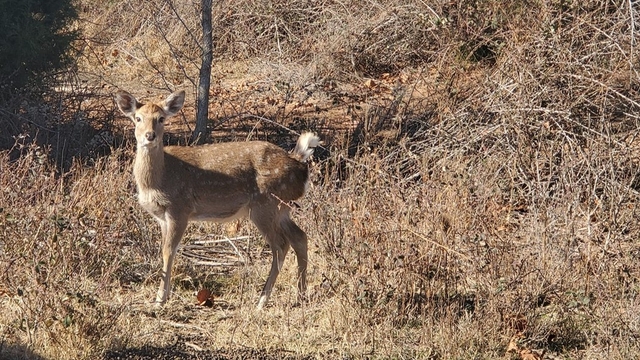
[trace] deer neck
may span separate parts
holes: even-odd
[[[165,166],[164,151],[162,146],[158,146],[154,148],[138,147],[137,150],[134,165],[134,176],[139,190],[153,189],[157,189],[161,186]]]

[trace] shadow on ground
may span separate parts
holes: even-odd
[[[0,360],[44,360],[46,359],[34,353],[27,347],[22,345],[8,344],[0,342]]]
[[[159,347],[147,346],[139,348],[133,348],[118,350],[111,350],[105,353],[102,359],[107,360],[179,360],[183,359],[196,360],[239,360],[243,359],[252,360],[274,360],[278,359],[291,360],[305,360],[313,358],[309,356],[299,356],[286,351],[278,350],[269,351],[254,349],[232,349],[210,350],[198,350],[179,343],[165,347]]]

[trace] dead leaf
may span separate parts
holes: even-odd
[[[236,236],[236,234],[240,231],[241,223],[240,221],[236,220],[235,221],[229,222],[226,226],[225,228],[227,236],[232,237]]]
[[[512,353],[516,353],[519,351],[517,341],[520,336],[517,334],[512,337],[508,345],[506,352],[506,354]]]
[[[528,349],[525,349],[520,351],[520,356],[522,360],[542,360],[542,357],[538,354]]]
[[[197,297],[197,305],[209,307],[213,307],[213,297],[211,293],[208,289],[203,288],[198,292]]]
[[[365,86],[371,89],[372,89],[377,86],[376,82],[372,79],[367,79],[364,83]]]

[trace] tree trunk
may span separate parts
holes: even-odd
[[[213,57],[212,34],[212,0],[201,0],[202,14],[201,23],[203,35],[202,48],[202,61],[199,74],[199,81],[197,93],[197,101],[196,124],[191,141],[196,144],[200,144],[204,143],[208,136],[207,130],[209,95],[211,69]]]

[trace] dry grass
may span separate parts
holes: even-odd
[[[259,313],[254,308],[271,259],[255,229],[247,222],[241,223],[236,234],[251,237],[237,245],[246,263],[231,268],[196,265],[186,256],[178,256],[174,298],[160,311],[149,307],[159,277],[158,228],[136,203],[130,171],[134,145],[129,141],[90,162],[76,161],[63,173],[50,161],[48,149],[28,144],[0,156],[0,358],[90,359],[133,350],[155,354],[175,351],[196,358],[277,358],[520,359],[519,352],[505,353],[510,343],[553,359],[626,359],[640,357],[638,203],[638,87],[635,12],[627,2],[589,1],[579,3],[547,1],[531,4],[497,1],[425,2],[289,2],[285,5],[241,1],[218,3],[215,16],[219,65],[214,88],[215,135],[236,140],[251,136],[291,145],[290,137],[281,137],[271,126],[273,122],[295,129],[318,129],[328,143],[312,168],[314,184],[293,216],[310,237],[310,301],[296,308],[294,257],[287,259],[269,308]],[[187,40],[197,20],[188,2],[176,10],[190,22],[179,23],[167,2],[82,2],[86,13],[95,14],[86,68],[100,55],[102,65],[79,75],[132,90],[186,87],[198,56]],[[184,244],[227,231],[222,225],[190,224]],[[215,291],[213,308],[195,306],[195,292],[204,286]]]

